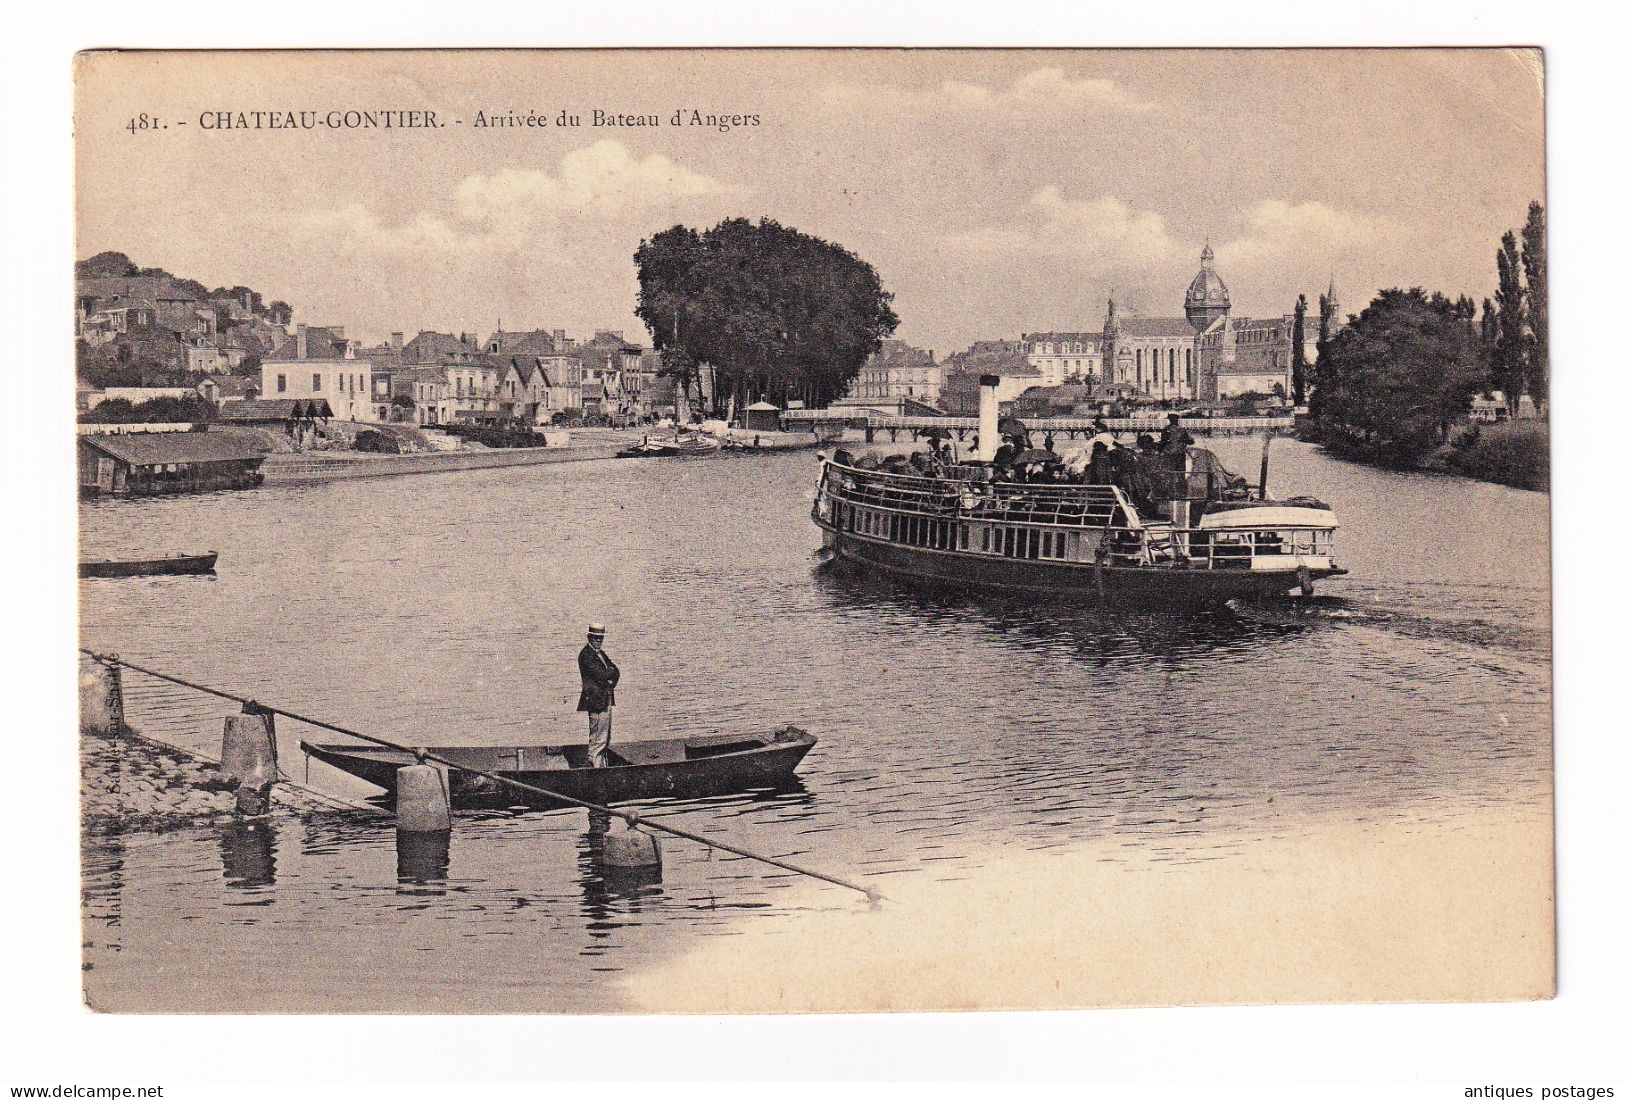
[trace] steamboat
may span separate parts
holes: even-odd
[[[1318,580],[1347,573],[1334,562],[1332,541],[1338,522],[1329,506],[1307,497],[1276,501],[1266,497],[1267,465],[1256,487],[1227,475],[1208,452],[1192,447],[1159,480],[1155,502],[1136,501],[1118,484],[1053,484],[1010,480],[992,460],[998,436],[997,376],[982,377],[977,460],[943,468],[941,476],[862,468],[843,454],[821,458],[821,474],[812,514],[830,557],[918,581],[1081,596],[1098,600],[1186,605],[1220,603],[1234,598],[1312,595]]]

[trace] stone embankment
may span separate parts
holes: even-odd
[[[206,821],[229,819],[237,803],[234,792],[216,766],[128,732],[113,737],[84,729],[80,745],[83,825],[90,832],[122,832],[132,830],[159,830]]]
[[[235,786],[213,761],[151,739],[127,727],[115,735],[89,728],[81,728],[80,755],[83,828],[92,833],[124,833],[134,831],[156,831],[238,819]],[[300,816],[311,813],[366,812],[365,808],[330,799],[284,780],[273,787],[269,811],[272,816]]]
[[[80,762],[82,826],[91,833],[120,833],[135,830],[159,830],[238,817],[244,805],[238,781],[228,776],[217,762],[194,752],[147,737],[125,724],[122,679],[115,667],[100,661],[80,658]],[[253,812],[288,813],[369,809],[326,796],[288,781],[276,766],[272,745],[264,745],[266,783],[270,793],[256,786]],[[226,729],[248,718],[227,719]]]
[[[596,446],[581,446],[449,451],[395,455],[370,455],[330,452],[268,455],[262,467],[265,485],[298,484],[344,479],[593,460],[613,457],[619,445],[607,444]]]

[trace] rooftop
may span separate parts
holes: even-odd
[[[151,466],[170,463],[236,462],[263,458],[262,452],[244,441],[229,436],[202,432],[168,432],[83,436],[79,441],[132,466]]]
[[[221,422],[263,422],[321,418],[330,419],[334,415],[331,407],[323,398],[297,399],[244,400],[226,405],[219,414]]]

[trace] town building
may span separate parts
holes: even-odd
[[[1071,332],[1023,333],[1019,346],[1028,364],[1040,372],[1045,386],[1052,387],[1069,383],[1098,382],[1102,380],[1104,355],[1104,338],[1103,333]]]
[[[932,352],[913,347],[901,340],[882,340],[881,348],[867,359],[847,389],[846,396],[834,405],[858,404],[875,408],[892,407],[900,409],[906,400],[934,406],[939,396],[943,380],[943,371]]]
[[[944,381],[939,392],[937,406],[943,413],[953,416],[976,416],[979,410],[980,400],[980,379],[984,373],[997,376],[1000,380],[994,392],[1001,409],[1009,409],[1016,400],[1029,390],[1043,385],[1043,375],[1035,368],[1027,364],[1024,356],[1018,356],[1004,363],[1003,369],[995,369],[977,373],[956,373]]]
[[[205,378],[198,383],[197,390],[198,394],[213,403],[217,409],[228,403],[256,399],[261,395],[258,380],[231,375],[213,375]]]
[[[174,278],[163,276],[106,276],[77,278],[75,289],[76,335],[96,344],[115,334],[138,328],[151,328],[177,332],[195,332],[199,325],[199,296]]]
[[[372,395],[371,363],[357,356],[358,342],[344,339],[342,326],[315,327],[299,324],[293,339],[262,363],[261,392],[265,398],[275,400],[321,399],[330,405],[337,419],[373,423],[377,418]]]

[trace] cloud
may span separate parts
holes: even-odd
[[[1004,88],[947,79],[934,87],[919,89],[877,84],[829,84],[819,92],[826,101],[842,107],[878,107],[927,117],[936,114],[1004,113],[1012,124],[1053,122],[1061,114],[1121,112],[1142,113],[1157,110],[1158,105],[1109,78],[1073,78],[1056,66],[1027,71]]]
[[[611,221],[697,198],[737,194],[739,189],[683,167],[657,152],[638,159],[619,141],[605,140],[567,153],[552,172],[540,169],[510,169],[468,176],[458,184],[444,209],[421,212],[399,221],[390,221],[361,203],[311,213],[301,220],[302,235],[361,251],[395,253],[475,251],[504,248],[555,232],[565,221]]]
[[[1000,89],[956,81],[943,81],[939,92],[955,105],[970,109],[1090,109],[1123,111],[1137,113],[1155,110],[1158,105],[1141,97],[1109,78],[1071,78],[1058,67],[1047,67],[1026,73],[1006,88]]]
[[[1107,196],[1091,200],[1071,200],[1064,197],[1053,184],[1036,192],[1023,207],[1016,226],[987,227],[955,235],[950,241],[960,248],[978,252],[1017,252],[1072,255],[1082,264],[1109,269],[1132,263],[1159,265],[1177,256],[1182,246],[1170,237],[1161,214],[1136,209],[1117,197]]]
[[[1170,263],[1192,263],[1203,245],[1199,238],[1182,239],[1170,234],[1160,213],[1135,207],[1114,196],[1070,200],[1051,184],[1034,193],[1020,209],[1012,225],[982,227],[949,236],[950,244],[969,252],[1074,256],[1082,268],[1104,272],[1133,267],[1154,270]],[[1318,263],[1387,249],[1411,236],[1402,224],[1388,217],[1339,210],[1318,201],[1295,203],[1270,198],[1246,209],[1239,235],[1214,245],[1221,267],[1251,271],[1312,258]]]
[[[1293,204],[1274,198],[1253,205],[1246,213],[1242,234],[1218,249],[1225,261],[1240,267],[1255,267],[1313,256],[1336,258],[1358,254],[1372,248],[1389,248],[1407,237],[1402,225],[1387,217],[1338,210],[1316,200]]]

